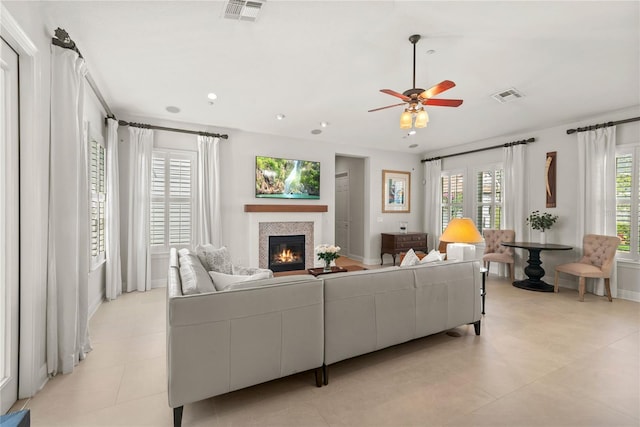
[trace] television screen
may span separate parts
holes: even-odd
[[[257,198],[315,199],[320,199],[320,162],[300,160],[294,160],[260,156],[256,156],[256,175],[255,186]]]

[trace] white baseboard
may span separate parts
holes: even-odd
[[[158,288],[162,288],[166,287],[167,281],[166,277],[162,279],[155,279],[151,280],[151,288],[153,289]]]
[[[364,258],[363,257],[358,255],[348,254],[347,257],[353,260],[363,263]]]
[[[91,319],[93,315],[94,315],[101,304],[105,299],[105,296],[104,289],[97,298],[92,302],[90,304],[88,308],[88,318]]]
[[[640,292],[623,289],[618,288],[617,293],[617,298],[619,299],[623,299],[638,302],[640,302]]]

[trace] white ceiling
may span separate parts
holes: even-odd
[[[67,30],[85,56],[91,74],[116,115],[139,115],[218,127],[390,150],[422,152],[497,136],[514,134],[580,120],[603,113],[640,104],[640,10],[638,1],[541,1],[490,2],[486,1],[266,1],[256,23],[223,19],[224,1],[132,1],[44,2],[42,6],[52,31],[59,26]],[[413,34],[423,35],[417,46],[416,85],[425,89],[443,80],[452,80],[458,85],[437,98],[460,98],[465,101],[459,108],[429,107],[430,125],[409,138],[399,127],[401,107],[370,113],[366,110],[400,102],[396,98],[379,92],[383,87],[401,92],[412,87],[412,47],[407,38]],[[526,97],[501,105],[490,96],[513,86]],[[319,135],[310,134],[323,120],[331,124]],[[219,96],[212,106],[206,97],[212,91]],[[167,105],[180,107],[178,115],[166,112]],[[287,115],[284,121],[274,119],[278,112]]]

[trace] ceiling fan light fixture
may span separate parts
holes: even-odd
[[[428,114],[427,114],[426,110],[422,109],[416,114],[415,125],[414,123],[415,128],[424,128],[426,127],[429,120]]]
[[[412,125],[412,114],[408,111],[405,110],[401,115],[400,120],[400,128],[403,129],[411,129]]]

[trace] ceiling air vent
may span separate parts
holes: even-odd
[[[524,97],[524,95],[520,92],[514,88],[509,88],[509,89],[501,91],[493,95],[491,97],[501,103],[504,103],[512,101],[516,99]]]
[[[224,17],[228,19],[251,21],[255,21],[265,0],[229,0],[226,5]]]

